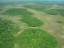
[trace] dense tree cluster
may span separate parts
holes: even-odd
[[[21,22],[22,20],[23,22],[28,24],[28,26],[35,27],[37,27],[43,25],[44,23],[36,18],[31,16],[22,16]]]
[[[0,19],[0,48],[13,48],[14,44],[14,38],[12,34],[12,32],[15,32],[16,28],[15,29],[13,25],[15,24],[12,22],[12,21]]]
[[[45,31],[43,30],[38,29],[34,29],[30,28],[31,29],[27,29],[21,34],[17,37],[16,41],[20,46],[22,48],[55,48],[56,47],[58,42],[57,41],[54,37]]]

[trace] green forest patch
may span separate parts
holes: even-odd
[[[21,21],[28,24],[28,26],[35,27],[43,25],[44,23],[36,18],[31,16],[22,16],[22,17]]]
[[[20,15],[33,15],[33,13],[28,11],[27,9],[19,8],[11,8],[13,9],[9,9],[2,13],[4,15],[15,15],[13,16],[17,15],[15,16]]]
[[[0,30],[0,48],[14,48],[14,37],[8,32],[1,32]]]
[[[12,34],[18,31],[18,27],[16,28],[17,27],[13,25],[15,24],[11,21],[10,20],[6,20],[0,19],[0,48],[14,48],[14,38]]]
[[[13,33],[18,31],[19,29],[17,25],[11,21],[10,20],[6,20],[0,19],[0,31],[2,32],[6,32]]]
[[[27,29],[16,38],[16,44],[17,42],[20,46],[20,48],[56,48],[58,42],[57,42],[56,38],[51,35],[45,31],[39,29],[35,29],[29,28],[31,29]]]

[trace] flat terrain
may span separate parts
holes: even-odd
[[[41,4],[37,5],[38,4],[34,5],[7,5],[0,8],[0,48],[64,48],[64,6],[60,5],[39,5]]]

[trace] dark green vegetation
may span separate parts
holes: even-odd
[[[51,35],[45,31],[39,29],[35,29],[29,28],[31,29],[27,29],[21,34],[16,38],[16,42],[20,45],[21,48],[56,48],[57,44],[57,42],[56,38]]]
[[[60,24],[64,24],[64,20],[58,20],[60,21],[55,21]]]
[[[14,38],[9,32],[1,32],[0,30],[0,48],[13,48],[14,46],[14,40],[13,42]]]
[[[14,44],[13,45],[14,41],[14,38],[12,34],[13,33],[17,31],[17,28],[15,28],[14,23],[12,21],[0,19],[0,48],[13,48]]]
[[[26,9],[20,8],[11,8],[13,9],[9,9],[2,13],[4,15],[17,15],[15,16],[20,15],[24,15],[22,16],[27,15],[25,16],[29,15],[33,15],[34,14],[30,12]]]
[[[20,20],[28,24],[28,26],[35,27],[40,26],[44,23],[42,22],[36,18],[31,16],[22,16],[22,20]]]
[[[16,26],[16,24],[9,20],[4,20],[0,19],[0,31],[3,32],[8,32],[13,33],[18,31],[18,29],[19,31],[18,26]]]

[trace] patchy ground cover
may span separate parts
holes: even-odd
[[[22,21],[28,24],[28,26],[35,27],[37,27],[42,25],[45,24],[36,18],[31,16],[22,16],[21,22]]]

